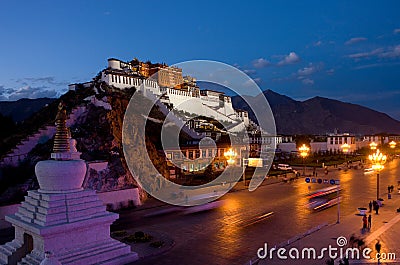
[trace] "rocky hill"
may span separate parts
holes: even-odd
[[[332,132],[336,129],[342,132],[349,132],[359,134],[393,133],[400,134],[400,122],[383,113],[358,105],[339,101],[321,97],[317,97],[304,101],[296,101],[287,96],[281,95],[271,90],[267,90],[255,97],[245,96],[245,99],[252,104],[262,104],[261,97],[265,97],[268,101],[272,110],[274,116],[278,134],[324,134]],[[243,109],[250,112],[250,117],[254,120],[254,116],[248,104],[239,96],[232,97],[232,102],[235,108]]]
[[[136,89],[119,90],[108,86],[104,83],[94,82],[96,87],[84,88],[76,92],[71,91],[44,107],[33,115],[31,119],[24,122],[25,126],[20,128],[12,140],[16,142],[23,139],[28,133],[32,134],[36,130],[46,125],[54,123],[54,119],[60,99],[66,104],[67,112],[71,111],[78,106],[85,106],[85,112],[77,118],[70,128],[72,136],[77,140],[77,149],[82,153],[81,157],[87,161],[109,161],[106,169],[100,172],[89,172],[89,179],[85,180],[85,188],[91,188],[96,190],[103,191],[139,186],[128,169],[123,153],[122,142],[122,125],[125,112],[130,98]],[[4,167],[0,169],[0,204],[20,200],[26,189],[38,188],[34,173],[34,166],[38,161],[48,159],[51,153],[53,138],[45,142],[37,145],[21,163],[18,167]],[[166,168],[165,158],[156,150],[160,137],[147,138],[141,146],[146,146],[139,152],[148,152],[157,168],[164,176],[168,176],[169,172]],[[154,135],[161,132],[161,125],[149,122],[147,130],[151,130]],[[150,116],[158,119],[165,117],[155,107]],[[141,123],[145,120],[141,114],[131,116],[131,121]],[[136,127],[132,127],[134,135],[142,133]],[[142,197],[146,196],[145,191],[140,191]],[[140,157],[131,158],[140,162]],[[15,177],[15,172],[20,173]],[[143,102],[147,101],[143,96]],[[106,108],[107,104],[110,108]],[[100,104],[93,103],[100,102]]]

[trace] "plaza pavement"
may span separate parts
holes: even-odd
[[[292,248],[296,248],[300,250],[305,247],[314,247],[317,251],[317,256],[319,255],[321,248],[330,246],[338,248],[337,241],[337,237],[345,237],[348,242],[350,237],[353,233],[358,238],[364,239],[366,247],[370,248],[372,251],[369,255],[372,259],[368,260],[364,259],[356,260],[350,260],[349,264],[378,264],[378,260],[374,258],[376,257],[375,243],[379,240],[382,246],[381,253],[394,253],[396,257],[394,260],[381,260],[379,264],[400,264],[400,214],[396,211],[400,206],[400,193],[392,193],[392,199],[388,200],[386,193],[384,204],[379,210],[379,214],[366,212],[372,215],[372,226],[370,231],[362,231],[362,218],[355,209],[354,214],[342,216],[339,223],[329,224],[321,229],[299,239],[288,245],[283,242],[284,247],[288,250]],[[275,252],[274,260],[265,259],[261,260],[253,259],[252,264],[266,265],[275,264],[294,264],[321,265],[325,264],[328,257],[327,252],[324,259],[316,260],[278,260]],[[339,264],[339,258],[337,258],[334,264]],[[341,248],[345,249],[350,245],[346,245]],[[362,206],[368,208],[368,205],[359,205]],[[274,246],[268,246],[269,250]]]

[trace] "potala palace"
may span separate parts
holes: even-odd
[[[251,124],[255,124],[249,119],[247,111],[239,110],[235,110],[232,105],[231,97],[221,92],[210,90],[202,90],[197,86],[195,77],[182,75],[182,69],[164,64],[153,64],[149,62],[145,63],[135,59],[130,62],[125,62],[112,58],[108,60],[108,67],[101,72],[101,80],[111,86],[122,89],[134,87],[143,92],[145,96],[158,99],[170,109],[174,109],[180,111],[211,118],[230,125],[228,129],[231,132],[239,131]],[[70,90],[76,89],[77,84],[68,85]],[[197,121],[192,127],[201,126],[201,122]]]

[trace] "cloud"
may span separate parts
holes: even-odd
[[[400,28],[395,28],[397,29],[394,29],[393,33],[395,34],[399,34],[400,32]]]
[[[242,71],[248,75],[251,75],[256,74],[256,70],[252,69],[246,69]]]
[[[354,37],[356,38],[352,38],[345,42],[345,45],[350,45],[364,41],[365,41],[368,39],[364,37]]]
[[[49,76],[45,77],[28,77],[17,79],[16,82],[21,84],[23,85],[36,84],[40,83],[41,84],[46,83],[50,85],[59,86],[65,86],[69,84],[69,82],[62,81],[58,81],[52,76]]]
[[[306,78],[302,80],[302,83],[306,85],[313,85],[314,84],[314,80],[313,80],[309,78]]]
[[[262,79],[259,77],[257,78],[253,78],[253,79],[257,84],[261,84],[262,83]]]
[[[366,58],[364,59],[374,58],[372,57],[380,58],[391,59],[400,57],[400,45],[396,45],[398,46],[394,46],[382,48],[378,48],[374,50],[367,52],[365,52],[353,54],[348,55],[349,58],[356,59],[361,59]]]
[[[398,65],[400,65],[400,62],[387,62],[383,63],[379,63],[369,64],[358,66],[352,69],[354,70],[367,69],[369,68],[384,67]]]
[[[294,52],[290,52],[289,55],[285,56],[283,60],[279,61],[277,65],[280,66],[291,64],[292,64],[296,63],[300,61],[300,57]]]
[[[313,44],[313,46],[317,47],[322,45],[322,41],[320,40],[318,41]]]
[[[270,65],[270,62],[267,60],[263,58],[258,58],[260,59],[253,60],[253,62],[252,63],[255,68],[262,68],[266,67]]]
[[[380,54],[379,53],[379,57],[384,58],[395,58],[400,57],[400,45],[398,45],[394,47],[391,47],[387,50],[384,52]]]
[[[30,98],[30,99],[46,97],[53,98],[57,96],[57,94],[56,90],[52,89],[47,89],[47,87],[38,87],[24,86],[17,89],[11,90],[13,89],[9,89],[8,92],[12,92],[7,94],[9,95],[2,95],[3,97],[7,96],[8,99],[13,101],[16,100],[23,98]]]
[[[317,72],[318,70],[318,68],[314,65],[310,63],[308,67],[304,67],[304,68],[298,70],[297,73],[300,76],[306,76],[311,75]]]
[[[248,75],[251,75],[256,74],[257,71],[254,69],[243,69],[245,68],[241,66],[237,63],[234,63],[233,66],[238,69],[242,71]]]
[[[8,99],[5,95],[4,97],[4,95],[7,90],[3,85],[0,85],[0,101],[4,101]]]
[[[335,71],[336,70],[332,68],[332,69],[327,70],[326,73],[329,75],[333,75]]]
[[[368,58],[375,56],[382,53],[385,50],[382,48],[378,48],[369,52],[365,52],[359,53],[351,54],[347,57],[355,59]]]
[[[244,81],[244,86],[247,87],[252,87],[256,85],[258,85],[262,83],[262,79],[258,77],[259,78],[256,78],[250,79],[245,82]]]

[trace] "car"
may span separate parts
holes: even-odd
[[[291,168],[288,164],[278,164],[278,169],[281,170],[292,170],[292,166]]]
[[[365,169],[364,170],[364,174],[369,174],[374,172],[374,169],[372,168],[367,168]]]

